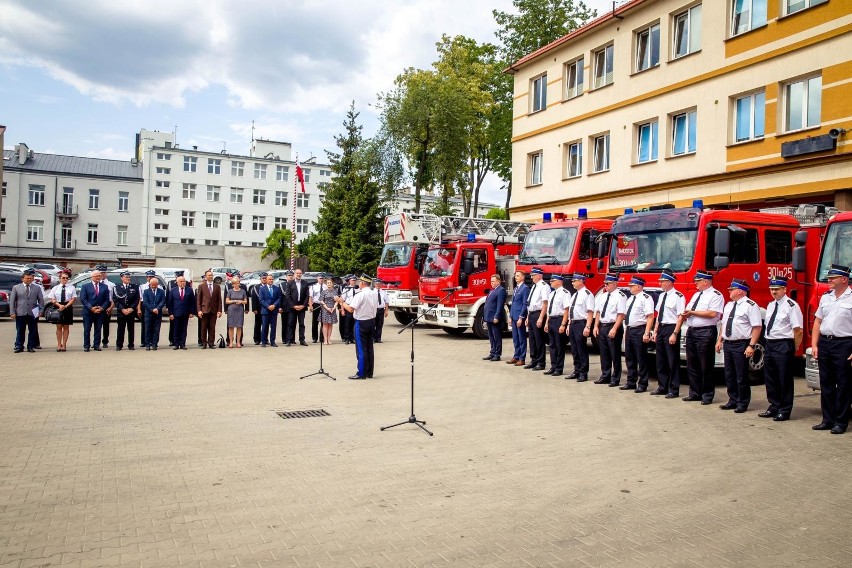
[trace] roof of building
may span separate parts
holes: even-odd
[[[142,167],[133,165],[128,161],[49,154],[35,152],[23,165],[19,163],[16,151],[4,149],[3,153],[4,159],[3,166],[6,171],[20,171],[38,173],[60,174],[81,177],[90,177],[120,179],[128,179],[142,182]]]

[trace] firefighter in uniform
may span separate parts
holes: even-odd
[[[622,371],[622,346],[623,330],[622,325],[626,308],[626,296],[617,287],[619,275],[610,273],[604,277],[605,286],[595,299],[595,322],[593,334],[598,340],[600,352],[601,376],[593,383],[598,384],[607,384],[614,387],[619,385]]]
[[[545,367],[545,338],[544,325],[547,312],[548,302],[551,290],[549,285],[543,281],[543,270],[534,267],[531,271],[532,285],[526,311],[523,315],[527,322],[529,334],[529,347],[530,363],[522,368],[538,371],[543,371]]]
[[[769,288],[774,300],[766,307],[765,350],[763,374],[769,406],[767,410],[757,415],[762,418],[771,418],[776,421],[785,421],[790,419],[794,398],[793,368],[796,350],[803,340],[803,317],[802,310],[796,302],[786,296],[787,286],[787,278],[778,276],[769,280]]]
[[[712,404],[715,394],[715,389],[712,372],[715,364],[714,347],[718,335],[716,326],[723,311],[724,303],[722,294],[712,286],[712,273],[700,270],[693,276],[697,291],[687,303],[686,308],[679,318],[675,333],[679,333],[684,323],[688,326],[685,343],[687,370],[690,385],[688,396],[681,399],[688,402],[699,401],[704,405]]]
[[[719,407],[724,410],[733,410],[737,413],[745,413],[750,403],[751,391],[749,378],[748,359],[754,355],[762,330],[762,320],[759,306],[746,296],[751,289],[743,279],[733,279],[729,287],[730,300],[723,309],[722,324],[722,334],[717,341],[715,348],[717,353],[724,351],[724,373],[728,397],[728,401]]]
[[[847,429],[850,416],[850,404],[852,396],[852,289],[849,285],[850,267],[832,264],[827,274],[830,289],[822,296],[815,317],[812,338],[813,357],[818,359],[823,419],[821,423],[813,426],[814,430],[831,430],[831,434],[843,434]]]
[[[570,301],[569,314],[569,321],[567,334],[571,349],[574,368],[572,373],[564,378],[569,379],[575,379],[579,382],[584,382],[588,380],[589,366],[589,356],[587,339],[591,334],[593,319],[595,311],[594,295],[585,285],[586,276],[581,273],[573,273],[571,282],[575,292]]]
[[[129,350],[134,350],[135,330],[135,319],[141,297],[137,286],[131,283],[131,273],[126,271],[121,274],[121,284],[115,286],[112,293],[113,301],[117,314],[117,331],[116,350],[121,351],[124,345],[125,335],[127,338],[127,346]]]
[[[567,306],[570,299],[569,295],[563,288],[563,276],[559,274],[552,274],[551,279],[552,290],[548,299],[547,308],[547,318],[544,324],[544,331],[549,335],[550,368],[544,372],[545,375],[560,376],[564,370],[564,365],[566,341],[566,324],[568,319]]]
[[[326,340],[322,337],[322,332],[320,324],[320,314],[322,310],[320,297],[325,287],[325,275],[321,272],[317,277],[317,281],[309,287],[309,310],[311,313],[311,328],[312,342],[317,343],[319,339]]]
[[[357,345],[355,334],[355,318],[352,312],[346,310],[341,307],[339,331],[344,344],[350,344],[355,343]],[[343,287],[341,297],[343,303],[350,303],[358,291],[358,287],[356,283],[358,279],[355,275],[346,275],[345,280],[348,284]]]
[[[668,400],[679,397],[680,379],[680,335],[676,332],[678,316],[685,308],[685,299],[682,293],[674,289],[675,275],[671,269],[666,268],[660,275],[659,280],[661,290],[655,309],[657,314],[652,339],[655,343],[656,351],[656,364],[658,383],[658,388],[650,393],[654,395],[664,395]]]
[[[633,276],[629,282],[631,297],[628,301],[624,321],[626,329],[625,342],[625,361],[627,369],[627,379],[625,385],[618,389],[623,390],[633,390],[637,393],[643,393],[647,391],[649,379],[649,375],[647,363],[648,355],[647,345],[650,341],[654,315],[654,301],[644,290],[645,280],[638,276]]]

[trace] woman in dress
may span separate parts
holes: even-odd
[[[70,326],[73,325],[73,311],[72,307],[77,295],[75,287],[69,283],[71,272],[64,271],[59,275],[60,283],[51,289],[47,295],[46,300],[59,308],[60,312],[60,319],[56,326],[57,352],[63,352],[67,350],[67,343],[70,331]]]
[[[229,344],[229,348],[237,347],[242,348],[242,339],[244,320],[244,310],[248,300],[247,295],[247,291],[240,287],[240,278],[235,276],[231,281],[231,288],[228,289],[225,296],[225,301],[227,313],[227,321]]]
[[[337,313],[339,298],[334,288],[334,281],[330,278],[326,278],[326,287],[321,293],[320,297],[322,308],[320,315],[320,321],[322,322],[324,345],[331,345],[331,331],[334,324],[338,322]]]

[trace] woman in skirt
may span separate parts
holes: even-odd
[[[321,292],[320,300],[322,307],[320,314],[320,320],[322,324],[324,341],[326,345],[331,345],[331,331],[334,324],[338,321],[337,316],[338,302],[339,298],[334,288],[334,281],[330,278],[326,278],[326,289]]]
[[[56,326],[57,352],[63,352],[67,350],[67,343],[70,331],[70,326],[73,325],[73,304],[77,296],[75,287],[69,283],[71,272],[64,271],[59,275],[60,283],[51,289],[46,298],[47,301],[55,305],[60,310],[60,318]]]

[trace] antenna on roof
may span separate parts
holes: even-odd
[[[251,137],[251,141],[254,142],[255,140],[255,122],[256,121],[252,120]]]

